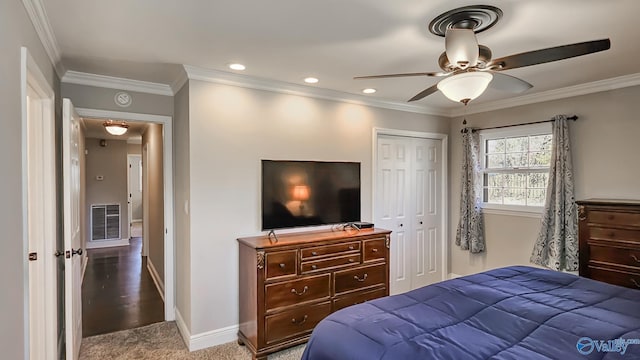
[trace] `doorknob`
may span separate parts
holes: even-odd
[[[403,224],[401,223],[400,222],[399,227],[403,227]]]
[[[57,257],[64,255],[64,253],[58,250],[55,250],[57,251],[53,254]]]
[[[75,250],[73,248],[72,250],[72,255],[82,255],[83,251],[81,248],[79,248]]]

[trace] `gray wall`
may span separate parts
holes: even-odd
[[[142,143],[143,153],[146,149],[146,159],[143,154],[143,182],[147,187],[143,189],[143,198],[142,203],[149,205],[143,207],[143,219],[149,223],[144,227],[148,229],[148,233],[143,236],[148,239],[149,248],[148,251],[148,260],[152,263],[158,274],[163,284],[164,282],[164,197],[163,166],[163,137],[162,125],[158,124],[150,124],[142,137]]]
[[[86,191],[85,210],[87,215],[86,222],[86,239],[91,244],[91,230],[88,222],[91,216],[91,205],[98,204],[120,204],[121,217],[120,217],[121,239],[129,239],[127,179],[127,145],[126,141],[120,140],[107,140],[105,148],[99,145],[100,139],[92,138],[87,138],[85,141],[85,146],[88,153],[85,157],[86,165],[86,174],[85,181]],[[97,180],[96,176],[103,176],[103,180]]]
[[[441,133],[449,133],[449,119],[445,118],[283,94],[191,80],[189,86],[188,139],[185,133],[186,127],[180,118],[177,145],[188,146],[189,178],[176,180],[176,184],[189,182],[189,214],[175,217],[179,223],[188,217],[190,237],[190,302],[191,320],[190,333],[194,335],[238,324],[238,249],[236,237],[260,234],[260,159],[287,159],[353,161],[361,163],[362,198],[362,220],[372,220],[372,137],[374,127]],[[187,150],[176,147],[176,153],[182,158]],[[182,209],[184,205],[177,202],[176,209]],[[177,224],[178,228],[184,229],[185,224]],[[213,287],[211,277],[216,277]]]
[[[578,115],[580,120],[570,123],[570,128],[576,199],[601,198],[640,199],[640,162],[637,157],[640,152],[640,143],[637,139],[640,129],[638,118],[640,111],[640,86],[564,99],[466,116],[469,126],[479,128],[544,120],[557,114]],[[485,214],[485,233],[487,244],[487,252],[473,256],[454,245],[455,230],[459,218],[460,172],[462,158],[460,130],[462,118],[451,119],[450,166],[450,214],[451,254],[450,269],[453,273],[463,275],[511,264],[529,264],[529,258],[540,227],[540,218],[505,215]]]
[[[176,238],[175,242],[176,292],[176,307],[179,311],[187,327],[191,329],[191,272],[190,219],[189,215],[190,197],[190,157],[189,144],[190,140],[189,131],[189,84],[187,83],[175,94],[174,101],[173,142],[174,146],[174,192],[175,234]]]
[[[23,182],[22,175],[22,113],[21,109],[20,50],[21,46],[26,46],[51,86],[58,96],[59,81],[21,2],[17,0],[0,0],[0,67],[0,116],[4,128],[0,133],[0,164],[3,169],[0,175],[0,196],[5,210],[0,218],[0,226],[3,230],[3,250],[0,254],[0,287],[3,291],[0,300],[0,345],[3,359],[25,359],[27,346],[26,339],[26,250],[23,243],[23,211],[25,205],[22,201]],[[61,109],[59,101],[56,101],[56,118],[59,123]]]
[[[173,116],[173,101],[171,96],[167,96],[127,91],[132,97],[132,104],[128,107],[121,107],[117,105],[114,100],[115,94],[122,90],[120,90],[75,84],[63,83],[61,85],[62,96],[71,99],[75,107],[113,111],[150,114]]]

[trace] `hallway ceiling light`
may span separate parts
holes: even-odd
[[[304,79],[304,82],[310,84],[314,84],[319,82],[319,80],[317,78],[313,77],[308,77]]]
[[[376,92],[377,90],[373,88],[365,88],[367,89],[363,89],[362,92],[366,94],[372,94]]]
[[[105,129],[109,134],[118,136],[122,135],[126,133],[129,126],[124,122],[115,122],[112,120],[108,120],[103,123],[103,125]]]

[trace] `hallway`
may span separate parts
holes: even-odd
[[[130,240],[130,246],[117,247],[87,250],[88,262],[82,288],[83,337],[85,337],[138,327],[164,321],[164,304],[152,279],[147,269],[146,258],[141,257],[142,238],[136,237]]]

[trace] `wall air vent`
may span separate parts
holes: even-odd
[[[91,205],[91,241],[108,240],[120,240],[120,204],[102,204],[100,205]]]

